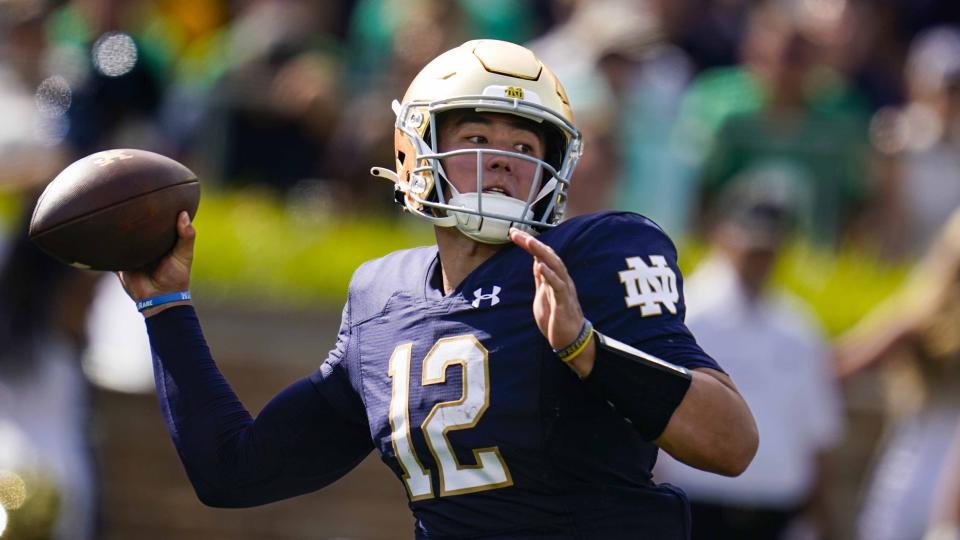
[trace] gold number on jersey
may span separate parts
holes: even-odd
[[[488,352],[473,335],[465,335],[440,339],[423,359],[422,386],[445,383],[447,368],[459,364],[462,371],[462,394],[458,400],[437,403],[420,426],[434,460],[439,465],[440,497],[495,489],[512,485],[511,475],[496,446],[472,449],[475,465],[460,465],[447,436],[448,431],[473,428],[489,406],[489,375]],[[414,451],[409,420],[409,390],[412,343],[398,345],[391,356],[388,372],[393,381],[390,408],[391,438],[394,450],[404,472],[403,480],[412,501],[433,497],[429,472],[422,464]]]

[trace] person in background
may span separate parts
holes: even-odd
[[[955,540],[960,537],[960,429],[956,429],[954,439],[944,464],[943,471],[937,484],[936,501],[931,513],[926,540]]]
[[[900,223],[906,255],[918,257],[928,250],[953,211],[960,205],[960,26],[939,26],[920,34],[911,45],[905,69],[905,76],[909,99],[905,106],[897,110],[884,139],[884,150],[900,155],[900,178],[896,194],[904,207],[904,223]]]
[[[0,453],[20,454],[0,461],[0,470],[12,464],[15,471],[25,464],[31,469],[42,471],[42,482],[36,486],[27,484],[27,492],[42,486],[44,491],[56,493],[56,504],[50,512],[23,516],[16,510],[9,512],[10,523],[31,530],[37,523],[20,523],[24,519],[50,521],[50,529],[43,538],[82,540],[93,538],[96,524],[98,491],[90,437],[90,417],[89,386],[81,369],[81,355],[86,342],[85,317],[99,275],[69,267],[43,253],[29,241],[26,233],[29,215],[27,211],[12,234],[7,254],[0,258],[0,425],[8,425],[7,434],[16,430],[26,450],[17,452],[8,440],[0,438]]]
[[[44,7],[33,1],[0,2],[0,163],[0,197],[14,209],[0,220],[0,471],[16,473],[25,483],[26,493],[41,496],[14,509],[5,499],[7,538],[41,538],[86,540],[94,537],[98,502],[93,453],[91,449],[89,387],[81,368],[81,354],[85,341],[84,323],[96,276],[67,266],[42,253],[26,236],[31,213],[43,184],[68,162],[69,151],[54,129],[64,111],[58,80],[47,71],[48,45],[44,37]],[[0,478],[0,497],[9,496],[12,486],[8,477]]]
[[[677,125],[678,151],[700,181],[700,207],[711,209],[733,180],[744,174],[777,175],[790,179],[795,193],[796,235],[821,247],[837,248],[871,196],[870,149],[868,144],[866,102],[839,70],[829,67],[828,51],[796,11],[802,3],[767,1],[753,6],[742,41],[742,64],[703,72],[693,81],[682,101]],[[823,19],[842,30],[847,22],[841,18]]]
[[[956,476],[947,475],[960,432],[960,334],[956,331],[960,323],[960,209],[952,214],[931,248],[902,289],[873,311],[852,329],[838,339],[834,350],[840,377],[849,377],[881,363],[888,368],[892,423],[866,489],[857,526],[857,538],[875,540],[919,540],[941,528],[944,520],[956,512],[943,507],[950,504],[943,498],[956,491]]]
[[[701,345],[712,352],[738,383],[741,392],[755,414],[762,443],[751,466],[739,478],[726,478],[696,470],[664,455],[654,472],[659,479],[679,486],[691,499],[694,539],[781,538],[798,516],[810,517],[806,521],[822,531],[827,528],[825,507],[821,507],[826,453],[837,442],[843,427],[838,389],[829,366],[829,349],[822,330],[809,310],[800,300],[770,284],[772,271],[792,227],[793,217],[789,187],[764,177],[744,177],[737,180],[719,201],[717,216],[710,232],[711,253],[687,281],[688,323]]]

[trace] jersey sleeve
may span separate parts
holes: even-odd
[[[690,369],[709,368],[722,371],[720,367],[698,344],[684,322],[685,310],[682,276],[677,264],[677,252],[673,243],[661,229],[651,221],[639,215],[630,213],[605,214],[585,224],[559,251],[576,285],[579,299],[586,316],[598,331],[668,362]]]
[[[212,507],[242,507],[263,504],[313,491],[335,481],[357,465],[373,448],[359,396],[348,390],[349,382],[341,360],[348,349],[349,325],[345,318],[337,345],[321,368],[313,375],[295,382],[272,399],[255,420],[246,410],[215,364],[203,336],[197,316],[192,306],[177,306],[147,318],[147,327],[153,352],[155,380],[163,416],[180,458],[200,500]]]

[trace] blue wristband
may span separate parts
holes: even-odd
[[[147,309],[174,302],[189,300],[191,300],[191,295],[190,291],[182,291],[178,292],[170,293],[140,300],[136,304],[138,311],[142,312]]]

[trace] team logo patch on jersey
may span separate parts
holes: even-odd
[[[620,280],[624,285],[626,290],[625,302],[628,308],[639,306],[643,317],[661,315],[663,306],[672,314],[677,314],[676,304],[679,300],[679,295],[676,284],[676,274],[669,266],[663,256],[651,254],[649,266],[641,257],[632,257],[625,259],[629,269],[618,272]]]
[[[475,299],[473,300],[472,305],[475,308],[480,308],[482,301],[490,301],[490,307],[497,305],[500,301],[499,296],[498,296],[502,289],[498,286],[493,286],[492,293],[484,294],[482,288],[477,288],[474,292]]]

